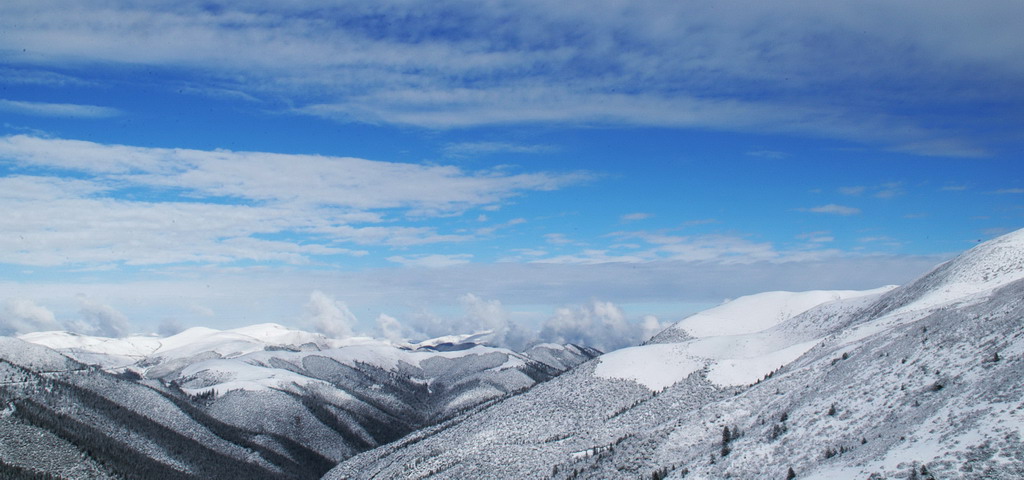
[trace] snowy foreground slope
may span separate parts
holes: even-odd
[[[270,324],[223,331],[197,327],[170,337],[97,338],[60,332],[34,333],[17,339],[0,337],[0,478],[47,474],[63,478],[317,478],[344,458],[399,438],[413,431],[524,390],[596,356],[599,352],[574,346],[541,345],[523,353],[468,343],[454,344],[438,341],[404,346],[365,338],[338,340]]]
[[[687,478],[718,479],[853,478],[1024,479],[1024,229],[980,245],[905,286],[865,292],[775,292],[742,298],[682,321],[644,345],[609,353],[520,395],[414,433],[398,441],[350,458],[328,473],[325,478]]]

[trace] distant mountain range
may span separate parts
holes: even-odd
[[[417,344],[399,344],[369,339],[336,340],[271,324],[224,331],[195,328],[170,337],[95,338],[56,331],[0,339],[0,476],[39,478],[476,478],[927,479],[1024,479],[1024,234],[1021,230],[979,245],[907,285],[864,291],[771,292],[740,298],[682,320],[644,344],[604,354],[584,347],[544,344],[520,353],[479,344],[481,337],[455,336]]]
[[[0,471],[14,476],[41,473],[68,478],[317,478],[343,459],[520,392],[597,356],[600,352],[583,347],[542,344],[522,353],[471,343],[478,337],[466,335],[402,345],[366,338],[335,339],[270,324],[227,330],[193,328],[166,338],[143,336],[113,339],[58,332],[32,333],[17,339],[0,337],[0,435],[12,441],[0,443]]]

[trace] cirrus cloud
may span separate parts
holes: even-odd
[[[317,256],[366,256],[367,251],[350,245],[392,247],[464,241],[490,232],[452,233],[439,231],[438,226],[418,224],[422,219],[458,215],[469,209],[498,205],[529,192],[549,191],[588,181],[594,177],[586,172],[511,172],[507,169],[469,171],[451,166],[388,162],[345,157],[139,147],[19,135],[0,137],[0,163],[16,174],[0,177],[0,209],[17,213],[0,217],[0,262],[33,265],[124,263],[138,265],[189,262],[223,263],[242,260],[302,264]]]
[[[643,125],[744,131],[801,133],[888,145],[891,149],[926,155],[976,156],[987,154],[971,137],[972,122],[1012,118],[1022,99],[1017,86],[1024,75],[1024,49],[1016,39],[1019,26],[1011,20],[1024,14],[1020,2],[997,0],[980,7],[953,1],[794,2],[775,4],[744,0],[723,5],[665,1],[619,2],[556,6],[537,0],[509,3],[430,2],[422,4],[394,1],[339,4],[327,2],[284,3],[260,1],[210,7],[205,1],[158,2],[124,1],[109,5],[86,5],[68,0],[43,0],[35,2],[6,2],[0,8],[4,58],[17,77],[46,77],[48,67],[89,77],[95,67],[144,66],[191,74],[190,89],[233,92],[250,99],[283,99],[286,111],[350,121],[446,128],[533,122]],[[976,101],[1005,106],[1000,115],[972,116],[960,122],[926,108],[931,105]]]
[[[109,107],[89,105],[19,101],[0,99],[0,110],[16,113],[39,116],[56,117],[89,118],[107,118],[122,115],[120,110]]]
[[[846,206],[835,204],[827,204],[821,206],[797,209],[801,211],[816,213],[831,214],[845,216],[856,215],[861,213],[860,208]]]

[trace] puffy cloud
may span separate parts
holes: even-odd
[[[111,306],[98,303],[84,296],[79,296],[79,302],[80,306],[79,311],[81,322],[70,325],[74,330],[89,334],[108,337],[121,337],[127,335],[130,331],[130,325],[126,316]]]
[[[350,337],[357,320],[346,304],[331,297],[319,290],[315,290],[310,295],[309,300],[306,305],[307,319],[316,331],[332,338],[341,338]]]
[[[395,342],[402,342],[408,338],[406,328],[395,318],[382,313],[378,317],[376,321],[377,326],[376,333],[385,339]]]
[[[460,297],[459,301],[465,312],[465,316],[460,324],[474,329],[475,331],[488,330],[493,331],[490,342],[496,345],[505,346],[514,350],[522,350],[536,338],[536,334],[529,331],[521,325],[511,320],[509,312],[503,307],[500,301],[483,299],[473,294],[469,293]]]
[[[424,310],[414,315],[408,327],[401,327],[407,331],[413,332],[412,336],[423,338],[431,338],[454,334],[474,334],[490,332],[481,339],[486,343],[493,345],[507,347],[514,350],[522,350],[536,341],[536,334],[513,320],[509,311],[497,299],[486,299],[471,293],[466,293],[458,296],[458,303],[462,311],[460,316],[444,317]]]
[[[59,330],[60,326],[55,317],[54,313],[45,307],[36,304],[32,301],[27,299],[9,299],[4,302],[3,307],[0,311],[0,335],[15,335],[38,331]]]
[[[671,326],[671,323],[665,323],[660,321],[656,316],[650,315],[645,315],[641,320],[639,325],[640,329],[640,340],[644,342],[652,338],[659,333],[670,326]]]
[[[659,303],[678,305],[678,312],[693,312],[692,305],[711,306],[724,299],[772,290],[861,289],[907,283],[951,256],[873,254],[808,257],[791,256],[789,261],[756,261],[745,263],[658,260],[634,263],[473,263],[437,269],[395,268],[339,271],[280,267],[235,269],[221,266],[183,266],[162,277],[151,276],[130,282],[99,280],[68,275],[63,281],[0,280],[0,291],[13,298],[56,299],[47,303],[60,321],[76,317],[77,302],[65,300],[69,292],[81,292],[115,305],[131,305],[130,318],[141,323],[169,317],[184,319],[197,317],[188,307],[199,303],[218,312],[218,325],[245,318],[247,323],[280,322],[286,318],[305,319],[295,313],[308,301],[313,290],[345,292],[345,302],[354,311],[386,312],[397,317],[414,332],[431,336],[450,334],[454,329],[446,322],[466,316],[457,299],[468,291],[483,299],[500,299],[513,324],[523,318],[517,312],[544,306],[550,313],[556,306],[572,305],[590,297],[611,300],[618,305]],[[429,329],[428,314],[415,314],[417,308],[435,308],[449,302],[458,310],[446,319],[437,318],[438,329]]]
[[[448,318],[424,312],[415,316],[410,328],[389,315],[381,314],[377,320],[376,334],[394,342],[413,337],[430,338],[456,334],[475,334],[491,332],[479,338],[485,343],[518,351],[522,351],[537,343],[545,342],[570,343],[594,347],[604,351],[638,344],[649,339],[668,326],[650,314],[636,320],[627,319],[623,311],[613,303],[594,301],[590,304],[574,308],[559,308],[542,326],[540,332],[513,320],[510,313],[499,300],[483,298],[468,292],[457,299],[462,310],[462,316]]]
[[[164,319],[159,325],[157,329],[158,334],[165,337],[174,335],[183,331],[185,328],[177,319]]]
[[[623,311],[613,303],[594,300],[592,303],[574,308],[565,307],[557,309],[554,316],[545,322],[540,333],[540,340],[557,343],[570,343],[593,347],[605,352],[624,347],[638,344],[649,331],[659,329],[650,319],[645,319],[643,324],[628,322]]]

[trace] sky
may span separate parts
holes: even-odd
[[[1017,1],[611,1],[303,1],[285,2],[7,0],[0,6],[0,239],[0,335],[61,328],[112,336],[206,326],[224,329],[268,321],[332,334],[411,338],[492,329],[498,344],[572,340],[612,348],[633,342],[689,314],[735,297],[769,290],[862,289],[904,283],[977,243],[1024,226],[1024,41],[1024,3]]]

